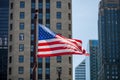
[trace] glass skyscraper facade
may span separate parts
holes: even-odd
[[[97,74],[98,72],[97,60],[98,48],[98,40],[89,40],[89,46],[90,60],[90,80],[97,80],[98,76]]]
[[[8,49],[8,22],[9,16],[8,18],[9,12],[9,0],[0,0],[0,80],[7,80],[7,63]]]
[[[99,6],[99,17],[98,24],[99,40],[99,45],[98,62],[98,80],[120,80],[120,58],[119,60],[120,56],[120,0],[101,0]]]

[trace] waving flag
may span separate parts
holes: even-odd
[[[56,34],[44,26],[39,24],[38,29],[38,51],[37,56],[40,57],[49,57],[53,56],[68,55],[75,54],[86,55],[90,55],[86,53],[86,52],[82,47],[82,42],[81,40],[71,39],[66,38],[62,36]]]

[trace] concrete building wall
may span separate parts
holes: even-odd
[[[9,3],[11,8],[11,3],[13,4],[13,8],[12,9],[10,8],[9,16],[10,14],[10,17],[12,13],[13,19],[9,19],[9,28],[11,24],[13,25],[12,28],[12,30],[9,30],[9,52],[8,56],[9,61],[11,56],[12,58],[12,62],[8,62],[8,80],[18,80],[19,78],[23,78],[25,80],[30,80],[30,69],[31,63],[30,65],[31,47],[31,1],[33,0],[9,0],[11,1]],[[50,29],[67,37],[71,37],[72,33],[72,30],[69,30],[72,24],[71,12],[72,10],[68,8],[69,2],[71,5],[71,0],[60,0],[61,1],[61,8],[56,8],[56,2],[59,1],[59,0],[50,0]],[[66,56],[62,56],[62,62],[57,64],[56,57],[54,57],[50,58],[50,80],[56,80],[58,78],[57,67],[61,67],[62,69],[61,79],[64,80],[72,80],[72,56],[70,55]],[[43,24],[46,25],[46,0],[43,0]],[[45,80],[45,62],[45,58],[43,58],[42,65],[42,71],[43,69],[42,75],[42,79]],[[62,28],[61,30],[57,30],[56,28],[56,24],[57,22],[61,22],[62,24]],[[18,72],[18,68],[22,66],[23,68],[24,66],[24,72],[23,74],[19,74]],[[62,14],[62,15],[61,19],[56,19],[56,12],[61,12]],[[20,22],[24,22],[25,28],[24,26],[24,30],[20,30],[19,28]],[[19,49],[19,44],[24,44],[24,51],[20,52]],[[24,56],[24,61],[23,63],[19,63],[19,56],[22,55]],[[19,39],[19,35],[20,33],[24,33],[24,40],[20,41]],[[25,3],[25,8],[20,8],[20,1],[24,1]],[[24,19],[20,19],[20,12],[25,12],[25,17]],[[12,35],[12,41],[10,41],[10,35]],[[11,47],[12,45],[12,49],[10,52]],[[38,0],[35,1],[38,2]],[[12,73],[10,74],[9,74],[10,72]],[[38,7],[37,5],[35,6]],[[70,17],[71,19],[68,18]],[[35,3],[37,4],[39,3]],[[11,70],[10,69],[11,67]]]

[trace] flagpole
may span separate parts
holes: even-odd
[[[33,70],[33,80],[36,80],[36,76],[37,78],[36,74],[37,64],[37,55],[36,57],[37,49],[37,22],[38,10],[36,8],[35,12],[34,21],[34,46],[35,44],[34,49],[34,54],[33,55],[34,59],[33,63],[34,61],[33,65],[34,63]]]

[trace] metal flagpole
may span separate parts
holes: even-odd
[[[35,44],[34,49],[34,54],[33,55],[34,59],[33,63],[34,61],[33,72],[33,80],[36,80],[36,76],[37,78],[36,74],[37,64],[37,55],[36,57],[37,49],[36,51],[37,47],[36,48],[37,44],[37,22],[38,10],[35,10],[34,23],[34,46]]]

